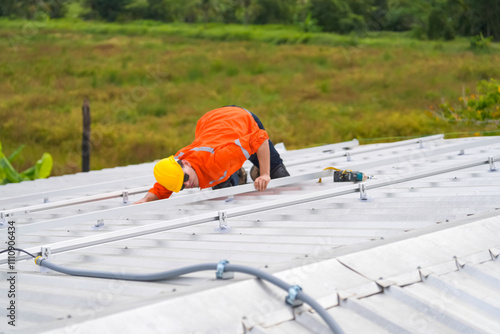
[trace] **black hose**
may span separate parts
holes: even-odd
[[[14,248],[10,248],[12,249],[7,249],[0,251],[0,254],[7,252],[11,251],[9,250],[13,250],[17,251],[22,252],[34,258],[36,258],[36,256],[22,249]]]
[[[101,278],[140,281],[152,281],[165,280],[192,273],[201,271],[214,270],[218,269],[218,264],[214,264],[208,263],[189,266],[162,272],[147,274],[136,274],[113,272],[88,270],[80,269],[72,269],[55,264],[45,259],[39,257],[35,259],[36,264],[58,272],[74,276],[79,276]],[[288,292],[292,286],[280,279],[264,271],[246,266],[229,264],[225,264],[224,268],[224,272],[238,272],[251,275],[267,281],[279,287]],[[318,302],[308,295],[299,290],[295,298],[309,304],[327,324],[333,333],[343,334],[343,331],[337,323],[331,316]]]

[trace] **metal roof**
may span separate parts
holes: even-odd
[[[153,183],[152,163],[96,171],[0,186],[1,243],[7,243],[7,221],[15,221],[17,247],[37,254],[48,247],[50,261],[67,267],[133,273],[152,273],[196,264],[223,260],[264,270],[291,284],[298,284],[327,310],[346,333],[463,332],[499,332],[500,265],[497,259],[500,252],[500,175],[495,166],[500,157],[500,137],[477,137],[445,140],[441,134],[388,144],[358,145],[357,140],[294,151],[280,150],[291,177],[273,180],[265,192],[255,192],[252,184],[220,190],[185,190],[166,200],[136,205],[130,203],[142,197]],[[237,274],[230,280],[216,280],[214,272],[202,272],[157,282],[139,282],[68,276],[36,266],[30,257],[21,253],[17,256],[17,325],[14,332],[34,333],[96,332],[241,333],[306,333],[329,332],[325,324],[307,304],[293,309],[284,303],[286,292],[249,275]],[[362,171],[375,177],[362,183],[334,183],[328,166]],[[6,256],[0,256],[1,280],[5,282],[7,273]],[[0,332],[13,330],[2,317]]]

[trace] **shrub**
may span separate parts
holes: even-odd
[[[12,165],[12,163],[18,156],[24,146],[20,147],[16,150],[7,158],[3,153],[1,143],[0,144],[0,184],[13,183],[41,178],[47,178],[50,174],[52,170],[53,164],[52,156],[48,153],[44,153],[41,158],[37,161],[35,165],[27,169],[20,173],[17,172]]]
[[[459,97],[459,105],[453,105],[448,102],[443,103],[439,105],[440,116],[451,121],[482,122],[495,123],[499,126],[500,110],[500,82],[491,78],[489,81],[483,80],[478,83],[477,88],[477,93],[471,93],[467,90],[467,96]]]
[[[443,38],[446,40],[453,40],[455,37],[455,33],[454,29],[448,20],[445,11],[439,8],[434,8],[431,12],[429,16],[428,23],[427,35],[430,40],[435,40]]]
[[[296,3],[296,1],[292,0],[254,0],[251,7],[253,14],[253,18],[252,22],[256,24],[283,23],[291,23]]]
[[[84,7],[88,8],[91,11],[85,15],[88,18],[101,18],[107,21],[115,21],[124,10],[131,1],[132,0],[84,0],[83,3]]]
[[[346,2],[338,0],[311,0],[310,5],[310,10],[312,18],[316,20],[321,29],[326,32],[336,32],[345,33],[350,26],[350,19],[353,14],[349,6]]]
[[[0,3],[0,16],[4,16],[14,18],[35,19],[39,19],[48,17],[53,18],[61,18],[65,16],[67,12],[67,8],[68,0],[46,0],[42,2],[30,0],[2,0]]]
[[[299,23],[299,27],[300,27],[302,31],[307,32],[316,33],[314,32],[319,32],[321,31],[321,27],[318,26],[317,21],[318,20],[313,19],[310,12],[309,12],[304,21]]]
[[[491,42],[493,38],[493,36],[492,36],[485,38],[484,37],[482,33],[479,33],[481,34],[475,36],[470,39],[470,48],[474,50],[485,50],[490,48],[491,46]]]

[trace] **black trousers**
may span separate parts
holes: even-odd
[[[278,165],[284,164],[279,154],[270,139],[269,141],[270,159],[270,171],[274,170]],[[228,180],[232,186],[239,185],[239,179],[238,172],[232,174]],[[249,112],[252,116],[260,129],[265,130],[264,126],[258,117],[254,114],[244,108],[242,108]],[[252,162],[256,167],[259,167],[259,163],[256,152],[250,156],[248,160]],[[241,107],[233,105],[229,105],[232,107],[237,107],[241,108]]]

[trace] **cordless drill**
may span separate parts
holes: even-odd
[[[369,178],[368,177],[367,175],[361,172],[357,171],[343,170],[345,171],[334,171],[333,176],[333,181],[336,182],[355,182],[364,181]]]

